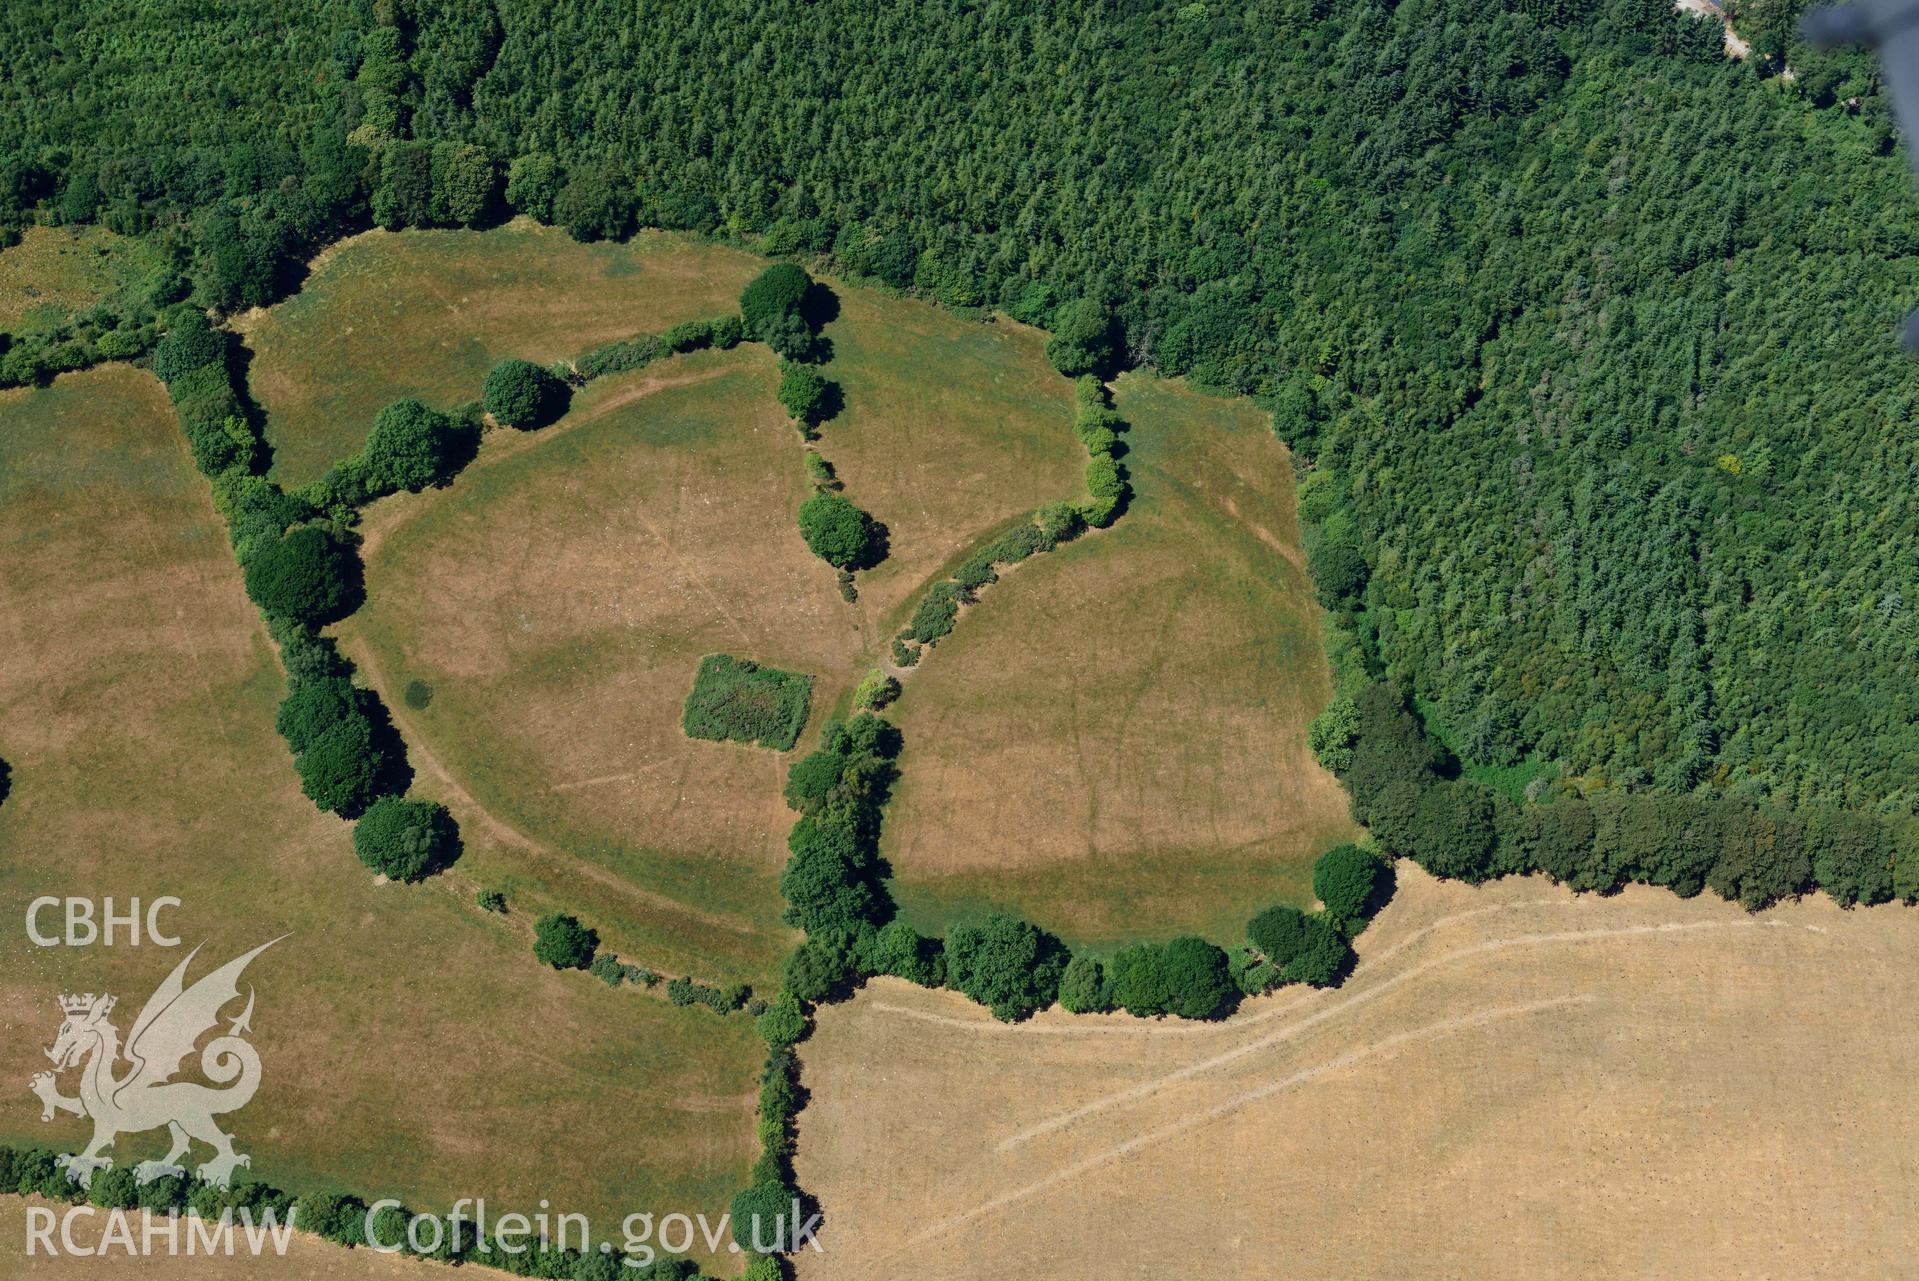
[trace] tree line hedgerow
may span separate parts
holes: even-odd
[[[406,398],[381,409],[360,452],[337,463],[319,480],[290,493],[263,475],[269,461],[256,410],[241,392],[230,338],[198,308],[182,302],[157,318],[162,336],[153,348],[153,369],[168,388],[196,464],[211,482],[250,596],[262,612],[279,649],[288,684],[275,723],[293,754],[304,793],[320,808],[357,821],[353,848],[365,864],[393,880],[417,880],[455,861],[461,851],[456,823],[439,803],[402,799],[412,777],[403,742],[377,692],[354,683],[354,668],[320,629],[353,613],[365,599],[355,526],[364,505],[387,494],[447,484],[476,452],[484,412],[500,424],[527,430],[544,426],[564,411],[571,385],[672,352],[737,344],[744,328],[736,316],[680,325],[656,339],[644,336],[601,347],[561,373],[512,358],[491,369],[480,400],[449,413]]]
[[[1364,682],[1354,694],[1337,699],[1313,725],[1313,744],[1320,760],[1338,775],[1351,793],[1354,814],[1384,850],[1411,858],[1436,875],[1477,882],[1508,874],[1542,872],[1578,890],[1609,892],[1630,881],[1659,885],[1687,897],[1709,889],[1752,910],[1818,888],[1844,906],[1919,899],[1919,820],[1822,807],[1785,811],[1717,793],[1665,795],[1612,788],[1586,792],[1564,779],[1531,788],[1535,799],[1517,799],[1459,771],[1459,762],[1431,738],[1402,694],[1383,683]]]
[[[625,982],[651,989],[662,977],[649,968],[622,961],[612,953],[601,950],[599,933],[570,914],[555,912],[540,917],[535,923],[533,953],[539,962],[556,970],[582,970],[616,988]],[[665,994],[672,1004],[682,1007],[701,1004],[722,1015],[745,1007],[757,1014],[764,1005],[752,999],[751,987],[742,983],[719,988],[703,984],[686,975],[667,980]]]
[[[301,495],[287,493],[261,475],[267,456],[250,407],[236,389],[228,337],[191,306],[171,312],[152,362],[174,402],[196,464],[209,478],[249,595],[265,617],[287,675],[287,688],[275,724],[292,752],[303,791],[318,807],[355,821],[354,850],[368,866],[396,880],[417,880],[457,858],[460,838],[452,818],[438,803],[401,800],[412,778],[403,745],[378,694],[353,682],[353,667],[318,629],[353,612],[364,597],[356,536]],[[376,428],[361,486],[410,485],[425,464],[414,422]],[[431,455],[435,427],[425,429]]]

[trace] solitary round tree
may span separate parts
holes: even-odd
[[[598,944],[596,932],[584,926],[574,916],[555,913],[543,917],[536,923],[534,951],[537,959],[556,969],[584,969],[591,963]]]
[[[1478,784],[1464,779],[1443,780],[1427,788],[1419,799],[1413,817],[1412,854],[1433,875],[1476,882],[1491,875],[1491,856],[1495,840],[1492,792]]]
[[[1098,1012],[1108,1008],[1106,994],[1106,980],[1103,966],[1099,960],[1087,954],[1075,954],[1067,965],[1062,975],[1059,992],[1059,1001],[1063,1008],[1072,1013]]]
[[[457,826],[445,807],[437,803],[386,796],[373,802],[358,822],[353,833],[355,852],[364,864],[392,880],[415,882],[455,861],[460,851]]]
[[[1283,904],[1268,908],[1253,917],[1248,924],[1248,938],[1273,965],[1282,967],[1305,948],[1311,936],[1310,918],[1296,908]]]
[[[334,622],[348,614],[359,600],[361,571],[358,559],[352,550],[318,527],[301,525],[285,534],[279,541],[256,551],[245,566],[244,581],[249,596],[269,617],[286,618],[316,626]]]
[[[369,486],[378,491],[404,490],[416,492],[443,479],[450,467],[458,427],[448,415],[442,414],[413,399],[405,399],[386,406],[378,414],[362,455]]]
[[[1330,541],[1320,545],[1310,558],[1309,567],[1320,603],[1327,609],[1340,609],[1358,600],[1369,578],[1369,569],[1362,553],[1350,543],[1342,541]]]
[[[294,762],[304,792],[317,807],[350,819],[360,816],[380,793],[385,758],[374,741],[373,727],[364,715],[357,712],[347,715],[316,736]]]
[[[494,366],[484,382],[483,406],[496,421],[518,428],[527,429],[540,427],[553,420],[563,410],[566,398],[564,384],[542,367],[523,359],[507,359]]]
[[[1101,371],[1116,361],[1113,318],[1100,303],[1092,299],[1079,299],[1061,306],[1055,314],[1055,329],[1045,348],[1045,354],[1060,372],[1070,377]]]
[[[866,564],[875,535],[871,519],[866,513],[842,496],[832,493],[817,493],[802,504],[798,513],[799,528],[808,546],[817,555],[837,568],[848,569]]]
[[[1226,953],[1214,944],[1193,936],[1184,936],[1171,941],[1163,947],[1164,969],[1169,995],[1171,1012],[1187,1019],[1203,1019],[1213,1017],[1226,1003],[1233,990]]]

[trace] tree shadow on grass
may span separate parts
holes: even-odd
[[[407,747],[390,714],[377,692],[363,688],[360,692],[360,709],[370,723],[373,748],[378,757],[377,788],[380,795],[404,795],[413,781],[414,771],[409,762]]]
[[[875,568],[886,560],[890,553],[890,531],[886,524],[868,515],[868,538],[858,557],[846,566],[849,570],[857,571]]]
[[[823,326],[837,319],[841,313],[841,305],[838,296],[827,284],[814,280],[804,293],[799,304],[800,315],[809,327],[817,333]]]

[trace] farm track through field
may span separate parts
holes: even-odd
[[[891,1258],[1107,1166],[1264,1099],[1409,1044],[1476,1030],[1494,1023],[1590,1002],[1593,998],[1582,994],[1513,1006],[1493,1007],[1441,1020],[1386,1037],[1293,1072],[1277,1080],[1236,1095],[1223,1102],[1164,1124],[1108,1149],[1055,1170],[1039,1180],[998,1196],[934,1225],[903,1243]]]
[[[1251,1259],[1288,1264],[1285,1274],[1350,1278],[1677,1275],[1681,1258],[1701,1265],[1688,1275],[1743,1278],[1760,1254],[1847,1234],[1848,1275],[1877,1275],[1907,1237],[1874,1212],[1909,1173],[1910,1127],[1872,1081],[1911,1057],[1919,1034],[1899,1020],[1915,938],[1897,910],[1844,912],[1820,896],[1755,916],[1711,896],[1686,900],[1639,886],[1613,896],[1574,895],[1532,879],[1467,888],[1401,864],[1401,890],[1359,941],[1359,966],[1340,990],[1279,992],[1214,1025],[1044,1011],[1025,1024],[1001,1025],[952,996],[882,980],[846,1007],[826,1007],[802,1053],[812,1099],[801,1119],[801,1179],[829,1211],[827,1257],[800,1261],[801,1279],[976,1276],[1019,1259],[1047,1259],[1051,1276],[1096,1278],[1100,1258],[1247,1275]],[[942,1153],[938,1162],[903,1166],[883,1189],[858,1182],[887,1141]],[[1818,1205],[1817,1222],[1791,1211]]]
[[[1070,1125],[1079,1120],[1151,1096],[1172,1085],[1223,1066],[1296,1037],[1314,1027],[1450,965],[1517,947],[1538,947],[1621,938],[1679,934],[1691,931],[1739,927],[1739,922],[1680,922],[1528,935],[1496,939],[1437,956],[1311,1014],[1296,1023],[1216,1055],[1183,1066],[1141,1084],[1046,1119],[1000,1142],[997,1150],[1004,1152]]]

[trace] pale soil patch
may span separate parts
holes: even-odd
[[[107,990],[121,997],[121,1030],[184,952],[142,947],[36,949],[21,928],[27,902],[41,894],[183,899],[167,920],[188,947],[205,942],[195,974],[268,939],[290,933],[247,972],[259,998],[252,1026],[265,1071],[259,1094],[229,1121],[257,1176],[296,1192],[322,1187],[401,1196],[426,1209],[483,1194],[502,1208],[532,1208],[539,1199],[614,1219],[636,1207],[716,1211],[734,1191],[755,1148],[748,1088],[763,1051],[747,1020],[683,1010],[534,962],[521,915],[488,916],[475,907],[463,867],[420,886],[381,885],[353,858],[348,825],[311,807],[273,725],[282,677],[158,382],[128,366],[111,366],[0,399],[0,641],[12,659],[0,667],[0,753],[13,765],[13,792],[0,811],[0,1141],[74,1149],[89,1131],[74,1117],[43,1124],[25,1086],[59,1027],[58,993]],[[163,1133],[122,1139],[121,1161],[159,1154]]]
[[[1437,882],[1402,862],[1399,895],[1359,940],[1360,966],[1342,989],[1262,997],[1220,1026],[1046,1014],[1010,1030],[958,996],[880,980],[848,1005],[826,1009],[802,1054],[811,1101],[800,1119],[799,1177],[827,1209],[826,1254],[801,1259],[801,1280],[980,1277],[1045,1262],[1047,1275],[1070,1279],[1162,1273],[1360,1278],[1864,1277],[1901,1275],[1919,1240],[1906,1208],[1919,1188],[1918,1131],[1904,1085],[1919,1044],[1919,916],[1899,906],[1844,913],[1822,898],[1753,916],[1710,897],[1688,901],[1640,887],[1610,899],[1578,898],[1534,877],[1480,888]]]
[[[301,291],[281,304],[238,317],[235,324],[256,354],[248,374],[251,390],[269,414],[268,437],[275,450],[274,476],[289,484],[305,483],[360,447],[380,407],[410,395],[444,408],[479,399],[486,372],[501,358],[520,357],[544,364],[572,358],[606,341],[662,331],[675,323],[737,312],[739,290],[767,264],[752,255],[661,233],[640,233],[624,244],[577,244],[561,230],[520,220],[493,230],[371,231],[338,243],[317,259]]]
[[[768,985],[793,935],[779,923],[777,879],[792,818],[779,796],[790,754],[686,737],[679,716],[701,655],[721,651],[817,677],[814,728],[833,690],[851,684],[868,641],[857,612],[838,597],[832,570],[806,550],[793,516],[807,489],[792,430],[775,400],[773,359],[762,347],[692,355],[591,386],[557,427],[530,435],[495,432],[453,488],[381,504],[368,576],[369,603],[343,628],[411,740],[444,769],[440,787],[458,816],[483,806],[499,839],[469,850],[475,873],[574,910],[616,950],[658,970]],[[416,678],[434,689],[427,709],[407,709],[400,693]]]
[[[1118,389],[1135,500],[1115,525],[1029,561],[983,592],[952,634],[924,654],[897,709],[906,744],[902,781],[886,817],[884,844],[902,906],[926,930],[991,907],[1014,912],[1077,941],[1103,943],[1196,930],[1233,944],[1252,911],[1281,897],[1310,902],[1309,865],[1321,851],[1353,834],[1343,791],[1310,757],[1304,728],[1330,696],[1315,606],[1301,560],[1288,455],[1252,404],[1200,396],[1172,383],[1127,376]]]

